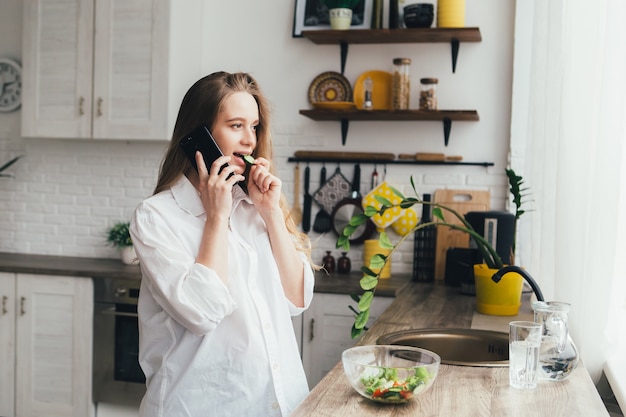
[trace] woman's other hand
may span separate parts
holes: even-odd
[[[282,181],[277,177],[273,175],[269,172],[270,162],[264,158],[259,158],[255,159],[255,164],[251,166],[248,179],[248,188],[249,196],[257,209],[262,214],[269,211],[279,209],[279,203],[282,190]]]

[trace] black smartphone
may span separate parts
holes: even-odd
[[[223,155],[223,153],[216,142],[207,126],[203,124],[199,126],[180,140],[180,145],[197,172],[197,164],[195,158],[196,151],[200,151],[203,157],[207,169],[209,169],[214,161]],[[246,184],[242,182],[238,182],[238,183],[247,195],[247,188]],[[219,173],[220,171],[229,164],[226,164],[221,167]],[[229,177],[233,175],[232,173]]]

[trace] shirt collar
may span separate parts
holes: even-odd
[[[201,201],[197,190],[185,175],[181,175],[181,176],[174,185],[172,185],[171,190],[173,197],[181,209],[182,209],[197,217],[205,213],[205,211]],[[233,210],[242,200],[252,204],[252,202],[239,186],[235,186],[233,189]]]

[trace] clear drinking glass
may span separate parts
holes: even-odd
[[[537,387],[539,356],[539,351],[541,342],[542,326],[540,323],[525,321],[514,321],[509,323],[509,372],[510,386],[514,388],[525,389],[533,389]]]

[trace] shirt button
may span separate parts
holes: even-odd
[[[277,363],[273,363],[272,365],[272,369],[274,370],[278,370],[279,368],[279,364]]]
[[[272,408],[274,409],[278,409],[279,408],[279,404],[275,402],[272,404]]]

